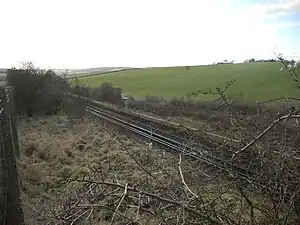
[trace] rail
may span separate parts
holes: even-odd
[[[228,140],[235,143],[241,143],[237,140],[236,140],[216,134],[209,132],[201,131],[201,134],[207,135],[214,138],[212,139],[217,142],[215,144],[207,140],[203,139],[203,136],[199,135],[197,129],[191,127],[183,126],[180,124],[165,120],[155,117],[135,112],[129,109],[121,108],[107,104],[103,102],[96,101],[92,99],[72,93],[68,92],[64,93],[71,99],[77,100],[79,98],[84,101],[90,105],[95,107],[109,110],[109,111],[122,116],[130,118],[134,121],[138,122],[140,124],[148,124],[152,126],[160,127],[170,131],[169,134],[174,133],[178,134],[180,136],[190,136],[190,134],[197,137],[201,139],[201,143],[207,146],[213,146],[217,148],[222,144],[224,144],[224,140]],[[216,144],[218,142],[220,144]]]
[[[196,143],[191,143],[189,140],[175,135],[167,134],[160,130],[154,130],[148,129],[141,125],[127,120],[123,117],[119,115],[115,114],[108,110],[103,109],[94,107],[95,106],[86,105],[85,108],[87,112],[95,116],[103,119],[126,129],[138,135],[151,141],[174,151],[179,152],[192,158],[203,162],[207,164],[215,167],[223,171],[229,172],[232,175],[236,175],[245,179],[249,179],[253,174],[246,168],[239,166],[232,165],[229,160],[219,157],[213,154],[215,152],[212,148]],[[75,99],[69,99],[70,102],[76,103]],[[230,158],[231,154],[227,156]]]
[[[222,171],[228,173],[232,177],[238,177],[246,181],[251,184],[256,184],[262,188],[266,188],[266,186],[259,176],[255,172],[248,167],[246,168],[241,166],[237,164],[235,165],[231,160],[232,152],[224,150],[227,156],[226,158],[220,157],[221,153],[216,151],[213,147],[206,146],[202,144],[196,143],[191,143],[189,139],[184,138],[164,132],[164,131],[155,129],[154,131],[139,123],[126,118],[126,116],[119,114],[113,110],[110,110],[106,108],[96,107],[86,102],[85,106],[85,110],[89,113],[93,115],[111,123],[124,128],[140,136],[169,149],[178,152],[191,158],[192,159],[197,160],[203,162],[208,165],[212,166]],[[286,199],[290,199],[291,195],[287,193],[284,195]],[[69,101],[76,103],[76,100],[69,98]],[[270,188],[275,190],[275,186]]]

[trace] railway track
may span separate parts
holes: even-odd
[[[167,134],[161,130],[157,129],[153,130],[148,128],[147,126],[128,119],[109,110],[89,105],[85,105],[85,110],[92,115],[102,119],[125,129],[141,137],[159,145],[168,149],[172,151],[175,151],[212,166],[220,170],[224,171],[228,173],[232,176],[238,176],[244,179],[253,179],[253,174],[247,169],[240,166],[232,165],[230,161],[225,159],[230,157],[232,155],[226,155],[229,157],[223,158],[219,157],[219,152],[207,146],[202,145],[198,143],[191,142],[190,140],[174,135],[167,133]],[[70,102],[76,103],[75,99],[69,99]]]
[[[258,176],[255,172],[255,167],[254,170],[241,166],[238,161],[235,165],[231,159],[232,153],[223,149],[225,151],[215,150],[216,146],[210,147],[200,143],[192,142],[188,139],[172,134],[171,134],[159,129],[153,129],[139,121],[135,121],[131,118],[128,119],[125,115],[120,114],[116,111],[100,107],[95,104],[87,104],[84,109],[92,115],[102,119],[125,129],[137,135],[142,138],[155,143],[172,151],[178,152],[189,157],[194,160],[197,160],[224,172],[235,178],[240,178],[250,184],[255,184],[262,188],[274,189],[276,193],[275,187],[266,186],[263,178]],[[290,199],[291,195],[287,193],[284,195],[286,199]],[[76,99],[69,97],[69,101],[76,103]],[[221,156],[225,153],[225,157]],[[283,184],[277,184],[280,186]]]
[[[92,107],[94,107],[109,110],[110,113],[114,113],[117,117],[126,118],[126,120],[137,125],[149,130],[163,131],[162,133],[171,137],[174,139],[178,139],[178,138],[186,140],[186,139],[190,139],[190,141],[197,142],[196,146],[201,146],[207,149],[209,145],[210,147],[209,151],[213,150],[215,152],[217,149],[228,155],[232,156],[232,152],[228,151],[232,146],[225,146],[224,140],[230,140],[230,142],[234,142],[239,145],[239,141],[215,134],[203,131],[200,132],[214,138],[212,140],[203,138],[203,136],[199,134],[197,129],[189,127],[183,126],[179,124],[173,122],[142,114],[129,110],[124,110],[123,108],[113,107],[94,100],[90,99],[71,93],[65,93],[72,99],[76,101],[79,98]]]

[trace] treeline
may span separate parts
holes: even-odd
[[[248,59],[243,62],[247,63],[262,62],[281,62],[281,60],[277,59],[262,59],[256,60],[258,59],[250,58],[252,59]],[[294,64],[295,62],[295,60],[291,59],[293,60],[284,60],[289,64]]]
[[[106,83],[102,83],[100,87],[94,88],[90,88],[83,85],[75,78],[73,83],[58,75],[53,70],[44,70],[37,68],[31,63],[28,63],[23,63],[22,68],[14,68],[8,69],[6,78],[7,84],[13,88],[14,92],[15,107],[19,115],[25,115],[31,117],[34,115],[46,115],[55,114],[64,108],[63,107],[65,92],[70,92],[87,97],[89,97],[95,100],[108,102],[117,105],[123,105],[122,96],[122,89],[113,87],[112,84]]]

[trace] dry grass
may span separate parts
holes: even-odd
[[[46,224],[46,221],[53,221],[55,225],[60,220],[57,215],[65,212],[66,205],[72,204],[85,186],[79,182],[65,182],[70,179],[75,180],[85,177],[96,180],[103,180],[136,188],[180,202],[185,202],[189,206],[212,216],[215,211],[223,215],[230,215],[238,224],[249,221],[249,208],[236,187],[237,181],[233,182],[220,174],[216,173],[201,163],[183,159],[181,165],[182,174],[186,183],[193,193],[200,197],[195,200],[182,182],[178,167],[178,155],[155,148],[150,149],[143,141],[138,142],[121,135],[117,137],[95,122],[87,119],[81,122],[71,122],[65,115],[22,120],[20,138],[22,146],[22,165],[23,171],[22,175],[24,212],[28,224]],[[155,201],[151,201],[149,208],[141,208],[137,217],[136,208],[120,207],[119,211],[125,217],[117,216],[113,224],[129,224],[128,221],[133,220],[141,224],[172,224],[176,221],[189,223],[190,219],[198,224],[200,218],[191,217],[180,207],[169,206]],[[106,208],[92,209],[90,216],[84,221],[79,221],[75,224],[110,224],[114,211]],[[247,193],[255,205],[264,207],[270,202],[262,202],[263,195],[255,193]],[[104,198],[101,202],[115,209],[116,196],[120,195]],[[90,199],[98,193],[92,193],[82,198],[82,204],[94,202]],[[259,209],[255,209],[256,221],[266,220]],[[70,215],[71,220],[62,224],[70,224],[74,218]],[[158,214],[149,213],[158,209]],[[137,199],[138,195],[127,196]],[[100,184],[98,189],[106,190]]]
[[[138,166],[122,147],[120,142],[108,132],[104,129],[87,120],[77,123],[74,125],[64,116],[53,116],[55,117],[27,119],[22,121],[21,128],[20,138],[23,156],[22,165],[23,188],[25,196],[25,211],[28,216],[39,218],[42,209],[49,208],[49,204],[55,204],[59,197],[65,193],[67,188],[73,188],[72,185],[62,184],[66,179],[80,177],[88,173],[89,169],[101,163],[105,166],[105,174],[113,174],[113,179],[117,178],[119,182],[129,182],[145,175],[139,170]],[[143,154],[147,149],[147,145],[143,143],[138,143],[121,136],[122,141],[130,151]],[[150,157],[148,163],[152,160],[152,162],[161,163]],[[152,151],[157,151],[157,149],[152,149]],[[33,224],[32,221],[28,224]]]

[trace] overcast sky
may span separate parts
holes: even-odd
[[[196,65],[210,63],[225,59],[241,61],[249,57],[262,58],[273,57],[270,48],[289,57],[300,58],[300,0],[195,0],[80,0],[0,0],[0,67],[18,66],[20,61],[28,60],[32,61],[38,66],[45,68],[85,68],[107,66],[131,66],[135,67],[152,66]]]

